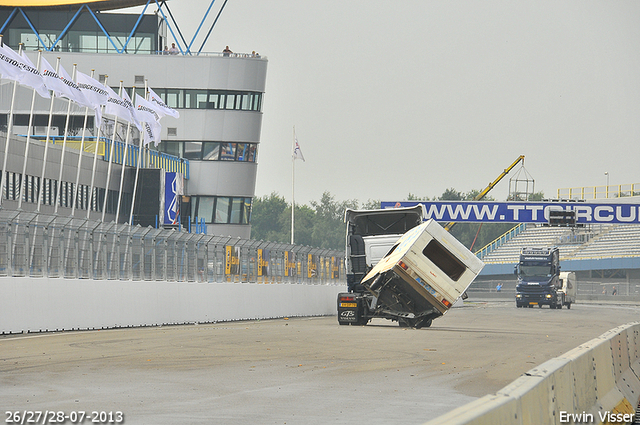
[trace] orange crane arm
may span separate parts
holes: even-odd
[[[510,172],[520,161],[524,162],[525,155],[520,155],[509,167],[504,170],[501,174],[473,199],[473,201],[478,201],[484,198],[490,190]],[[455,222],[450,222],[445,226],[445,230],[450,231],[455,224]]]

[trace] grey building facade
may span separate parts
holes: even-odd
[[[115,88],[122,84],[125,89],[142,93],[146,84],[181,114],[178,119],[167,117],[162,119],[162,141],[156,150],[188,162],[188,171],[185,175],[181,209],[183,225],[196,220],[206,223],[207,233],[249,238],[251,205],[255,190],[267,64],[266,58],[247,54],[231,54],[167,55],[157,51],[166,41],[166,27],[158,15],[144,16],[151,31],[139,37],[136,49],[127,49],[127,53],[118,54],[90,23],[85,22],[59,42],[60,49],[44,52],[43,56],[53,65],[59,57],[62,66],[71,74],[74,63],[79,71],[89,75],[95,69],[94,77]],[[41,137],[31,138],[21,209],[35,210],[38,196],[60,184],[62,193],[79,193],[73,215],[84,218],[91,207],[90,217],[97,218],[102,214],[101,202],[106,192],[109,201],[104,220],[114,220],[122,166],[113,164],[108,191],[104,192],[108,162],[106,153],[99,155],[95,186],[102,197],[94,196],[90,206],[88,190],[94,153],[82,152],[79,186],[75,187],[79,150],[70,143],[66,149],[62,181],[58,184],[61,144],[50,145],[44,182],[40,182],[44,145]],[[18,86],[9,159],[5,174],[7,182],[2,208],[17,208],[20,194],[15,189],[20,187],[32,90]],[[42,39],[33,44],[33,30],[14,19],[3,40],[16,51],[19,42],[23,42],[28,55],[35,64]],[[47,124],[50,100],[36,96],[32,134],[42,136]],[[3,79],[0,91],[0,126],[6,131],[13,83]],[[45,16],[62,12],[41,10],[33,13],[42,27],[35,29],[55,40],[55,26],[64,26],[64,20],[53,24]],[[67,100],[57,99],[54,103],[54,127],[51,131],[54,136],[63,136],[67,104]],[[135,166],[126,165],[121,208],[128,213],[132,196]],[[80,137],[85,110],[73,105],[71,125],[66,134]],[[71,202],[62,200],[58,199],[58,214],[72,214]],[[101,13],[100,18],[103,24],[113,20],[117,26],[121,15]],[[42,202],[41,211],[46,212],[54,207],[56,199]],[[0,138],[0,158],[7,139],[3,134]],[[129,141],[137,146],[139,135],[135,131]],[[128,214],[121,214],[118,221],[127,222]],[[115,139],[126,139],[122,128]],[[90,124],[88,133],[94,136],[96,132]],[[156,167],[162,168],[162,162],[156,162]],[[102,135],[110,137],[109,130]]]

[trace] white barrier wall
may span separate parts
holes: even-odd
[[[578,347],[531,370],[493,395],[489,395],[473,401],[427,423],[429,425],[471,425],[511,425],[575,424],[629,423],[640,401],[640,322],[634,322],[614,329]]]
[[[344,286],[291,284],[223,283],[200,283],[145,281],[88,280],[0,277],[0,333],[11,333],[62,330],[89,329],[208,322],[300,316],[332,315],[336,313],[336,299],[338,293],[345,290]]]

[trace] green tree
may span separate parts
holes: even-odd
[[[531,201],[540,201],[544,199],[545,197],[543,191],[539,191],[541,192],[535,192],[529,195],[528,200]]]
[[[315,246],[314,243],[312,234],[316,215],[315,211],[307,205],[299,205],[297,204],[295,208],[294,239],[294,244],[302,245]],[[285,211],[281,214],[280,219],[281,223],[286,223],[286,229],[284,230],[285,238],[284,242],[290,243],[291,239],[291,208],[290,204]]]
[[[315,216],[312,235],[313,242],[313,246],[324,248],[340,249],[344,244],[345,233],[344,212],[346,208],[358,209],[358,203],[355,199],[341,202],[336,201],[334,196],[328,192],[324,192],[319,202],[311,201],[311,205],[315,210]]]
[[[449,200],[453,201],[458,200],[463,200],[465,199],[465,195],[461,192],[457,191],[453,188],[447,188],[439,198],[439,200],[446,201],[444,200]]]
[[[380,209],[381,204],[380,200],[368,199],[365,203],[361,204],[363,205],[357,208],[365,210],[376,209]]]
[[[273,191],[271,194],[263,197],[257,197],[253,198],[251,219],[252,229],[252,238],[258,240],[265,240],[275,242],[286,242],[288,234],[290,239],[290,220],[289,222],[289,231],[282,217],[288,209],[290,217],[290,208],[285,199]]]
[[[411,193],[409,193],[407,197],[407,200],[410,201],[428,201],[430,200],[429,197],[420,197]]]

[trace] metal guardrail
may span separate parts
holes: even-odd
[[[343,252],[312,247],[211,235],[187,233],[172,229],[158,229],[50,215],[2,210],[0,214],[0,276],[96,279],[127,280],[136,281],[231,282],[329,284],[342,284],[344,280]]]

